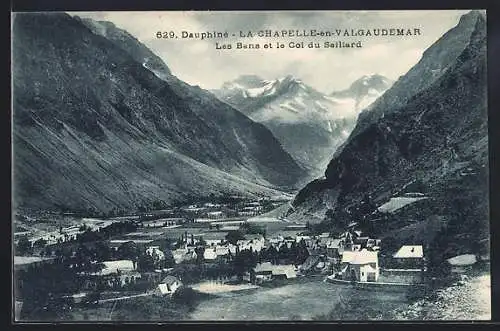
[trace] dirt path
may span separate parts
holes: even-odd
[[[406,309],[396,312],[396,319],[415,320],[491,320],[491,282],[490,275],[483,275],[467,278],[447,288],[437,291],[436,298],[420,300],[410,305]]]
[[[150,296],[153,294],[151,293],[143,293],[141,294],[134,295],[119,297],[115,298],[111,298],[107,299],[99,300],[99,303],[103,303],[117,301],[122,300],[139,297]]]

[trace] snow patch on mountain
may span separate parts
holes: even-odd
[[[327,95],[316,90],[299,79],[290,75],[271,80],[259,78],[255,75],[243,75],[232,81],[224,83],[221,89],[212,91],[218,98],[236,108],[253,120],[263,124],[268,127],[297,162],[305,167],[315,168],[314,175],[320,174],[317,170],[321,167],[323,171],[327,161],[335,151],[347,138],[354,127],[358,113],[379,97],[390,85],[391,81],[382,76],[374,74],[364,76],[352,83],[349,89]]]

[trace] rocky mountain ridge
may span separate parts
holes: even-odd
[[[198,87],[188,85],[171,75],[168,66],[127,33],[108,24],[86,22],[62,13],[20,13],[13,16],[13,136],[14,202],[16,206],[47,209],[92,209],[103,211],[115,208],[133,210],[138,206],[159,201],[168,203],[189,197],[228,194],[250,195],[275,194],[291,188],[305,173],[284,150],[270,131]],[[104,25],[105,31],[96,29]]]

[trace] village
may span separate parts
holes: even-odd
[[[258,217],[288,202],[282,199],[260,199],[255,201],[239,201],[233,204],[208,202],[126,216],[105,219],[83,218],[81,225],[72,225],[43,233],[22,231],[14,234],[17,238],[14,266],[16,276],[17,314],[32,312],[34,305],[46,310],[85,307],[141,297],[159,297],[168,300],[185,294],[187,289],[199,293],[213,295],[282,285],[305,278],[315,277],[320,281],[344,285],[355,285],[375,289],[379,287],[401,288],[405,289],[422,285],[425,279],[426,259],[423,244],[409,243],[389,252],[381,239],[371,237],[358,229],[356,222],[351,223],[345,231],[334,233],[329,232],[315,233],[308,224],[292,223],[283,218]]]

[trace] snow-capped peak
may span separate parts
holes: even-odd
[[[387,90],[391,87],[394,82],[392,80],[377,73],[370,73],[362,76],[358,79],[351,83],[351,85],[345,90],[334,92],[330,96],[340,99],[354,99],[356,103],[356,111],[359,111],[367,107]]]

